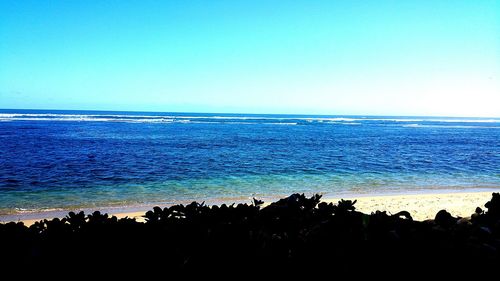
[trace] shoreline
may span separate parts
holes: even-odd
[[[409,211],[414,220],[421,220],[434,219],[435,214],[440,210],[444,209],[451,213],[454,217],[470,217],[478,206],[484,210],[484,204],[490,200],[492,192],[500,192],[500,188],[488,188],[486,189],[448,190],[425,190],[405,192],[383,193],[369,194],[371,193],[362,193],[358,194],[352,193],[325,195],[322,198],[321,202],[336,203],[341,199],[348,200],[357,200],[355,206],[357,211],[369,214],[376,211],[386,211],[391,215],[400,211]],[[167,207],[175,204],[158,205],[152,204],[150,205],[94,208],[88,208],[73,210],[75,212],[83,211],[87,214],[97,211],[118,217],[118,219],[127,217],[134,218],[138,221],[144,221],[143,215],[155,206]],[[0,223],[15,222],[22,222],[28,226],[38,221],[46,219],[61,218],[65,217],[71,210],[58,210],[56,211],[50,211],[16,214],[0,216]],[[208,205],[216,205],[237,203],[251,203],[250,199],[246,200],[227,200],[216,202],[209,202]],[[264,199],[266,205],[286,196],[266,197],[257,199]]]

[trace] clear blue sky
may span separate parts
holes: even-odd
[[[32,1],[0,0],[0,108],[81,109],[114,110],[213,112],[344,114],[476,116],[500,116],[500,1],[423,1],[218,1],[87,1]]]

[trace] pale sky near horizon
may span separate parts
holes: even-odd
[[[26,1],[0,0],[0,108],[64,109],[260,113],[470,116],[500,117],[500,1],[278,1]]]

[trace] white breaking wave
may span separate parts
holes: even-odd
[[[99,122],[119,122],[142,123],[161,123],[168,122],[166,123],[174,122],[174,119],[163,119],[165,118],[157,119],[135,119],[129,118],[125,119],[115,118],[99,118],[85,117],[69,117],[59,118],[55,117],[53,118],[39,117],[7,118],[0,117],[0,121],[76,121]]]
[[[500,123],[500,118],[437,118],[400,118],[356,117],[304,117],[244,116],[188,116],[171,114],[161,115],[136,115],[114,114],[66,114],[44,113],[0,113],[0,121],[80,121],[103,122],[120,122],[143,123],[188,123],[192,122],[215,123],[226,123],[235,124],[242,123],[247,124],[253,122],[284,125],[282,124],[297,125],[297,121],[312,123],[316,122],[321,123],[332,123],[354,125],[358,125],[364,122],[376,121],[381,122],[425,122],[448,123]],[[405,126],[411,127],[419,124],[410,124]]]
[[[500,129],[500,126],[481,126],[461,125],[432,125],[414,124],[407,124],[409,125],[404,125],[401,127],[418,128],[459,128],[463,129],[478,128],[499,129]]]
[[[292,122],[278,122],[276,123],[266,123],[264,124],[279,125],[298,125],[298,123]]]

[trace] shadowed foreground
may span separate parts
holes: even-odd
[[[488,271],[500,263],[500,194],[493,192],[493,198],[486,204],[487,212],[477,208],[471,219],[455,218],[443,210],[438,213],[433,221],[413,221],[409,212],[402,212],[392,215],[377,211],[369,215],[355,210],[355,202],[341,200],[336,204],[320,202],[319,194],[307,199],[304,195],[294,194],[261,209],[262,201],[254,200],[253,204],[225,205],[211,207],[194,202],[186,206],[178,205],[162,209],[157,207],[145,214],[146,222],[142,223],[129,218],[120,219],[96,212],[90,215],[70,213],[63,219],[44,220],[27,227],[21,222],[0,224],[1,267],[53,268],[91,272],[101,270],[126,273],[130,265],[147,274],[173,273],[177,271],[192,273],[239,271],[248,273],[267,270],[291,273],[295,271],[312,272],[328,270],[336,273],[352,273],[362,269],[365,273],[386,274],[398,270],[430,269],[434,271],[456,273],[464,266],[469,270],[479,270]]]

